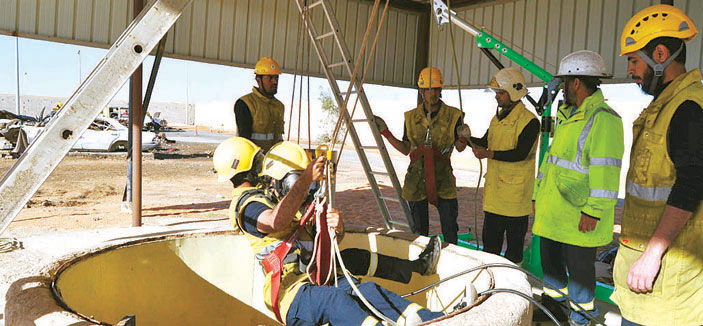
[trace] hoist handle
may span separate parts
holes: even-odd
[[[320,157],[321,155],[325,155],[327,160],[330,161],[331,159],[331,151],[329,151],[329,149],[328,145],[322,144],[323,145],[319,145],[315,150],[315,157]]]

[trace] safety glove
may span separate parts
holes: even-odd
[[[378,129],[383,136],[387,138],[391,135],[391,133],[387,125],[383,119],[379,117],[374,115],[374,121]]]
[[[471,131],[468,125],[466,124],[461,124],[457,129],[457,133],[459,137],[459,140],[465,143],[467,143],[471,136]]]

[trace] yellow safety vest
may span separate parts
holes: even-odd
[[[518,162],[505,162],[492,159],[488,159],[485,181],[483,207],[484,211],[505,216],[524,216],[530,214],[532,210],[531,200],[533,194],[535,174],[535,162],[537,143],[536,138],[526,159]],[[527,110],[522,102],[518,102],[505,118],[499,120],[497,115],[493,117],[488,130],[488,149],[495,151],[503,151],[516,149],[518,138],[525,127],[531,120],[537,118],[534,114]]]
[[[611,242],[614,222],[614,208],[616,204],[619,187],[621,162],[624,151],[624,138],[623,125],[620,116],[605,103],[601,90],[597,90],[583,101],[572,115],[572,107],[562,106],[557,114],[557,124],[553,141],[545,157],[535,181],[534,197],[535,201],[535,219],[532,232],[537,235],[568,244],[585,247],[593,247],[605,245]],[[601,220],[597,222],[595,230],[584,234],[578,230],[582,212]]]
[[[703,202],[699,205],[664,255],[659,275],[655,281],[653,293],[637,294],[629,290],[627,279],[630,267],[641,255],[659,223],[672,187],[676,180],[676,171],[668,152],[668,132],[671,119],[679,106],[685,101],[690,100],[703,107],[703,88],[700,71],[696,69],[675,78],[664,90],[640,115],[633,125],[633,143],[627,179],[625,205],[622,218],[622,233],[620,237],[620,246],[614,269],[615,291],[612,298],[620,307],[624,317],[634,322],[649,325],[703,325],[703,248]]]
[[[429,124],[431,142],[433,147],[441,151],[444,156],[450,159],[455,140],[455,127],[462,115],[461,111],[442,102],[438,113],[428,122],[427,116],[424,110],[424,105],[420,104],[417,108],[404,113],[406,131],[412,150],[425,143]],[[406,173],[402,191],[403,198],[409,201],[419,201],[427,199],[423,160],[418,160],[410,164]],[[445,199],[452,199],[457,197],[455,179],[451,165],[435,159],[435,174],[437,197]]]
[[[281,141],[284,130],[284,104],[275,98],[270,98],[262,95],[257,88],[253,88],[252,92],[240,98],[240,99],[246,103],[251,113],[253,122],[251,140],[266,152],[275,144]]]
[[[240,229],[245,235],[256,257],[259,262],[270,252],[274,250],[287,236],[297,228],[297,224],[302,216],[299,212],[287,229],[278,232],[269,234],[262,238],[257,237],[246,232],[239,218],[241,214],[249,203],[256,202],[262,203],[271,208],[275,206],[264,196],[262,191],[252,194],[249,191],[257,189],[245,187],[246,188],[235,188],[233,192],[233,199],[229,211],[230,219],[235,227]],[[281,273],[281,283],[279,291],[279,302],[281,317],[285,320],[289,308],[300,287],[307,282],[307,276],[299,270],[298,260],[284,264]],[[272,312],[271,289],[271,272],[266,277],[263,290],[266,305]],[[303,241],[311,241],[308,232],[300,232],[298,240]],[[296,254],[300,255],[300,249],[294,246],[289,255]]]

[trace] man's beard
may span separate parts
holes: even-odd
[[[640,87],[641,91],[646,95],[656,95],[654,94],[656,90],[657,89],[650,89],[652,85],[651,83],[654,76],[653,70],[652,68],[648,66],[642,77],[636,76],[632,76],[633,79],[637,80],[641,80]]]
[[[577,101],[575,92],[573,92],[569,91],[569,84],[571,83],[567,83],[564,88],[564,100],[567,105],[571,106],[575,106],[577,105]]]

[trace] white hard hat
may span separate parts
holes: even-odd
[[[494,89],[499,89],[508,92],[510,97],[511,101],[517,101],[526,95],[527,95],[527,90],[524,76],[518,68],[512,67],[508,67],[498,71],[493,77],[488,85],[489,88]]]
[[[602,78],[611,78],[613,75],[608,74],[606,68],[604,60],[598,53],[588,50],[579,50],[567,55],[561,60],[556,77],[571,76],[590,76]]]

